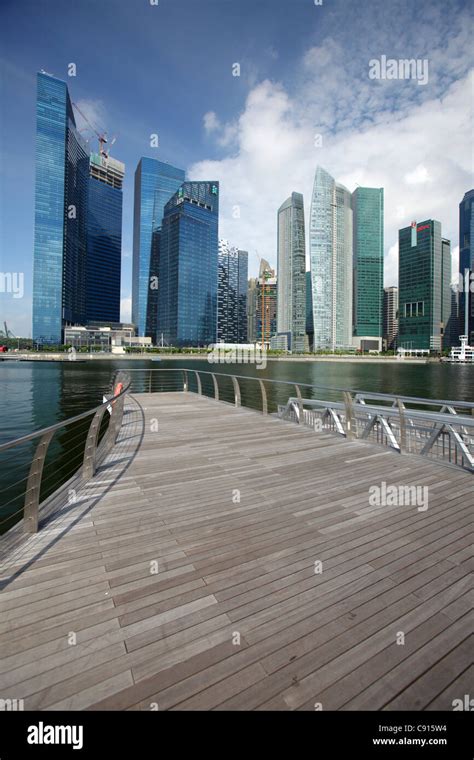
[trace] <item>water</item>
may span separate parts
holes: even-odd
[[[110,392],[113,373],[120,369],[189,369],[190,390],[197,390],[193,369],[277,380],[285,380],[322,386],[311,392],[305,390],[303,396],[340,400],[340,394],[330,388],[345,388],[431,398],[474,402],[474,366],[467,366],[432,363],[426,364],[339,362],[315,362],[269,361],[266,370],[257,370],[253,365],[209,365],[206,360],[121,361],[33,362],[14,362],[9,360],[0,363],[0,444],[71,417],[100,404],[104,393]],[[25,485],[34,445],[30,443],[0,456],[0,533],[21,516]],[[43,499],[80,466],[86,433],[91,417],[54,437],[44,470]],[[152,390],[181,389],[182,372],[153,372]],[[289,395],[296,395],[293,387],[285,385],[273,386],[267,384],[269,411],[275,411],[278,403],[284,403]],[[257,408],[262,408],[259,384],[241,381],[242,404]],[[221,400],[233,401],[233,387],[230,378],[219,378]],[[149,373],[131,373],[136,391],[149,389]],[[213,396],[214,391],[211,376],[202,375],[203,392]],[[5,521],[7,515],[15,515],[11,520]]]

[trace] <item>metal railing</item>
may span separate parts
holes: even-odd
[[[260,411],[264,414],[274,413],[282,419],[307,426],[317,432],[328,432],[353,440],[367,441],[388,447],[400,453],[416,454],[474,472],[474,402],[431,399],[326,386],[242,375],[185,368],[157,369],[130,369],[132,392],[191,391],[239,406],[246,406]],[[328,395],[327,399],[308,397],[314,395]]]
[[[16,453],[25,445],[34,446],[26,476],[11,483],[0,491],[0,533],[4,532],[2,526],[10,527],[23,517],[23,530],[28,533],[37,533],[39,526],[40,510],[69,479],[79,473],[83,481],[90,480],[94,475],[98,466],[116,443],[122,425],[125,398],[130,391],[130,378],[123,372],[115,375],[111,393],[104,402],[95,407],[75,416],[27,435],[0,445],[0,463],[7,473],[21,466],[14,462]],[[57,473],[57,463],[54,459],[48,464],[52,471],[45,476],[45,463],[51,444],[60,431],[75,434],[66,438],[65,443],[66,455],[71,464],[67,473],[67,477],[62,480]],[[122,389],[114,395],[115,382],[122,381]],[[11,453],[13,462],[2,455],[6,452]],[[8,491],[16,492],[11,499]],[[6,501],[1,498],[7,492]],[[14,508],[20,504],[19,509]]]
[[[116,443],[122,424],[126,396],[134,392],[194,392],[237,407],[248,407],[265,415],[273,414],[283,420],[306,426],[316,432],[339,435],[349,440],[369,441],[402,453],[416,454],[474,472],[474,402],[439,400],[370,392],[258,377],[183,368],[127,369],[126,373],[120,370],[113,375],[112,391],[121,380],[124,388],[116,395],[111,394],[102,404],[54,425],[0,445],[0,464],[9,468],[8,472],[18,468],[18,463],[5,461],[4,452],[15,454],[23,445],[34,446],[25,477],[15,481],[0,491],[0,534],[3,525],[17,521],[22,513],[24,532],[35,533],[39,527],[40,510],[73,475],[87,481],[93,477],[98,466]],[[65,454],[73,465],[66,478],[58,479],[55,475],[57,463],[53,456],[49,466],[54,472],[45,477],[45,462],[52,443],[60,430],[71,431],[79,422],[86,425],[64,442]],[[2,500],[2,495],[10,489],[22,490],[12,499]],[[11,503],[22,502],[19,510],[11,511]],[[47,478],[54,479],[53,485],[46,487]]]

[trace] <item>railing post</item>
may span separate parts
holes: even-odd
[[[202,395],[202,386],[200,377],[198,371],[194,370],[196,377],[198,389],[198,394],[201,395]]]
[[[88,433],[84,450],[83,469],[82,476],[83,480],[89,480],[95,475],[95,458],[100,427],[102,419],[107,407],[105,406],[96,412],[91,422]]]
[[[266,390],[264,384],[264,383],[261,379],[257,379],[260,385],[262,398],[262,410],[263,414],[267,414],[268,412],[268,407]]]
[[[152,381],[152,371],[150,368],[149,373],[149,387],[148,392],[151,393]]]
[[[299,418],[298,422],[300,423],[298,424],[303,424],[303,408],[302,397],[301,392],[299,387],[296,383],[295,385],[296,393],[298,398]]]
[[[399,423],[400,431],[399,448],[401,454],[407,450],[407,433],[405,411],[405,407],[402,401],[397,397],[397,402],[399,413]]]
[[[219,401],[219,391],[217,379],[213,373],[212,374],[211,372],[213,381],[214,389],[214,396],[215,400]]]
[[[184,374],[184,379],[183,390],[184,392],[188,392],[188,374],[187,370],[183,370]]]
[[[38,532],[39,516],[39,503],[42,475],[46,454],[52,437],[54,433],[50,432],[42,436],[34,454],[28,477],[26,488],[24,508],[24,531],[30,533],[34,533]]]
[[[241,399],[240,388],[237,377],[236,376],[232,376],[232,380],[234,388],[234,395],[235,405],[236,407],[240,407],[241,403]]]
[[[353,402],[351,394],[348,391],[343,393],[344,398],[346,421],[346,438],[349,440],[356,438],[357,434],[356,423],[353,412]]]

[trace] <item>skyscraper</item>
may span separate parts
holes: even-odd
[[[277,333],[277,279],[274,271],[266,260],[262,259],[260,263],[259,272],[259,276],[256,280],[255,303],[254,321],[255,325],[255,342],[269,346],[271,337]]]
[[[177,346],[203,346],[216,342],[217,330],[218,244],[219,182],[185,182],[166,204],[161,231],[158,273],[158,331],[167,343]]]
[[[35,224],[33,274],[33,340],[43,343],[62,343],[64,324],[84,323],[85,315],[86,239],[87,189],[89,170],[89,154],[87,146],[77,130],[73,110],[66,83],[44,72],[39,72],[37,76],[36,130]]]
[[[304,352],[305,346],[306,312],[306,283],[304,214],[303,195],[293,192],[278,210],[278,235],[277,332],[288,334],[290,341],[289,347],[294,352]]]
[[[121,248],[122,230],[122,186],[125,168],[124,164],[106,155],[92,153],[90,157],[90,175],[88,184],[87,233],[86,296],[86,322],[92,321],[120,323]]]
[[[442,238],[440,221],[428,220],[420,223],[412,222],[412,226],[399,230],[399,331],[398,346],[402,348],[415,349],[427,349],[438,352],[450,346],[451,292],[451,258],[450,241]]]
[[[350,192],[343,186],[339,184],[321,167],[317,167],[314,181],[310,217],[310,257],[312,292],[314,332],[314,348],[331,350],[352,346],[353,220],[353,216]]]
[[[306,333],[308,344],[308,350],[312,351],[314,347],[314,335],[313,312],[312,296],[311,277],[310,271],[306,271]]]
[[[473,291],[474,285],[474,189],[465,193],[464,197],[459,206],[459,282],[462,283],[459,300],[459,328],[464,335],[466,325],[466,309],[468,314],[467,319],[469,344],[474,345],[474,295]],[[471,273],[468,278],[469,286],[467,292],[465,275],[466,269]]]
[[[357,187],[352,196],[353,222],[353,326],[354,344],[360,348],[367,344],[374,348],[382,349],[383,315],[384,245],[384,192],[382,188]]]
[[[247,292],[247,339],[249,343],[255,343],[256,339],[256,315],[257,293],[257,278],[249,278]]]
[[[136,325],[138,336],[151,336],[154,342],[157,342],[158,273],[158,262],[160,247],[160,235],[165,205],[185,180],[185,172],[169,164],[150,158],[143,157],[139,162],[135,174],[134,197],[133,267],[132,278],[132,322]]]
[[[231,246],[226,240],[219,240],[218,294],[217,337],[218,342],[231,343],[247,343],[247,288],[248,266],[248,253]]]
[[[392,286],[384,289],[384,305],[383,309],[384,313],[383,332],[383,337],[385,344],[386,350],[393,350],[397,347],[398,331],[398,288]]]

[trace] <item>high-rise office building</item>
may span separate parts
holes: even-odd
[[[226,240],[219,240],[218,298],[217,327],[217,342],[232,343],[247,343],[247,288],[248,266],[248,253],[231,246]]]
[[[343,186],[335,182],[334,178],[321,167],[317,167],[314,181],[310,217],[310,256],[314,333],[314,348],[332,350],[352,346],[352,298],[353,276],[353,214],[350,192]]]
[[[304,352],[305,348],[306,314],[306,285],[304,213],[303,196],[299,193],[293,192],[278,210],[278,233],[277,332],[288,336],[288,347],[294,352]]]
[[[387,350],[393,350],[397,347],[398,329],[398,288],[392,286],[384,289],[383,313],[384,317],[383,322],[383,337],[385,346]]]
[[[138,336],[151,336],[156,344],[160,330],[157,324],[158,294],[159,281],[158,276],[160,245],[160,235],[165,205],[185,180],[185,172],[167,163],[143,156],[139,162],[135,173],[134,196],[133,266],[132,281],[132,321],[136,326]]]
[[[256,339],[256,314],[257,292],[257,278],[249,278],[247,292],[247,339],[249,343],[255,343]]]
[[[311,272],[307,270],[306,275],[306,325],[307,347],[310,352],[314,349],[314,333],[313,312],[312,295],[311,276]]]
[[[239,248],[238,253],[239,267],[238,272],[237,295],[237,343],[246,343],[248,330],[247,317],[247,293],[248,271],[248,252]]]
[[[89,173],[89,153],[87,145],[77,130],[73,110],[66,83],[44,72],[39,72],[37,78],[36,129],[35,229],[34,238],[33,284],[33,340],[43,343],[62,343],[64,324],[82,324],[86,317],[86,301],[85,288],[86,266],[87,189]]]
[[[412,222],[411,226],[399,230],[399,328],[398,347],[410,349],[425,349],[438,352],[450,347],[451,323],[451,254],[450,241],[442,238],[440,221],[427,220],[420,223]]]
[[[353,343],[360,348],[367,344],[372,348],[382,349],[384,280],[384,192],[382,188],[357,187],[352,196],[353,223]]]
[[[467,333],[470,345],[474,345],[474,292],[474,241],[474,189],[465,193],[459,207],[459,282],[462,286],[459,295],[459,328],[464,335],[467,321]],[[466,291],[466,269],[471,273],[467,276],[468,287]]]
[[[124,164],[104,154],[92,153],[90,157],[90,175],[88,184],[87,233],[86,294],[86,321],[120,322],[121,251],[122,231],[122,186],[125,169]]]
[[[218,245],[219,182],[184,182],[166,205],[161,230],[158,269],[158,330],[168,344],[178,346],[204,346],[216,342],[217,334]]]
[[[255,323],[255,342],[269,346],[271,337],[277,333],[277,279],[274,271],[266,260],[262,259],[260,263],[259,276],[256,280],[256,291],[254,321]]]

